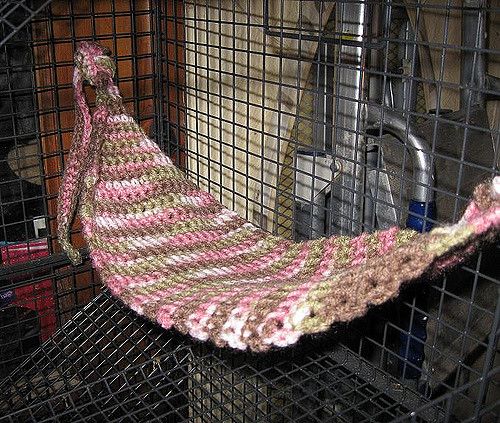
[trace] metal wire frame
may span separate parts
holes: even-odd
[[[399,302],[372,311],[369,317],[318,339],[306,339],[297,348],[263,357],[236,354],[193,343],[183,337],[164,332],[138,318],[104,292],[72,319],[68,319],[101,290],[87,265],[78,269],[69,268],[58,253],[24,264],[4,266],[0,271],[9,288],[26,286],[50,276],[57,295],[59,332],[39,349],[22,351],[21,358],[29,358],[1,383],[0,409],[8,421],[34,420],[109,421],[147,419],[209,421],[410,421],[478,421],[498,418],[498,401],[490,397],[498,391],[499,279],[495,266],[498,247],[481,253],[459,271],[430,285],[428,295],[437,298],[435,314],[416,300],[412,290],[404,292]],[[343,32],[333,31],[340,36],[333,56],[326,48],[311,56],[305,50],[308,33],[322,46],[330,37],[305,25],[308,1],[296,2],[299,12],[295,29],[297,52],[292,61],[298,62],[296,82],[285,79],[287,39],[283,0],[267,34],[261,5],[249,0],[229,3],[200,1],[149,3],[143,8],[131,2],[113,1],[108,10],[95,0],[83,12],[74,1],[63,14],[54,3],[17,30],[18,34],[41,22],[50,32],[28,39],[28,46],[48,48],[52,59],[40,64],[26,64],[26,70],[49,70],[55,79],[44,86],[33,80],[33,92],[40,94],[55,90],[70,90],[69,80],[58,80],[60,69],[71,68],[71,56],[58,60],[61,45],[73,46],[79,39],[95,39],[110,43],[119,64],[127,64],[128,70],[118,66],[118,78],[121,88],[131,84],[129,105],[143,124],[151,124],[151,133],[195,181],[213,191],[229,208],[243,204],[247,218],[262,221],[268,214],[267,229],[293,235],[298,216],[285,207],[265,203],[263,192],[277,187],[264,179],[264,166],[313,177],[314,184],[334,185],[331,180],[299,168],[295,159],[286,167],[278,157],[269,157],[263,143],[257,150],[236,142],[239,129],[248,141],[252,134],[275,139],[278,145],[290,144],[296,149],[310,147],[300,136],[300,128],[290,133],[270,131],[264,124],[267,114],[277,113],[277,122],[287,118],[330,135],[335,143],[346,130],[360,146],[366,138],[383,139],[384,124],[381,120],[375,130],[361,124],[345,129],[318,104],[312,114],[299,108],[299,99],[308,96],[336,106],[350,100],[359,106],[355,122],[363,122],[363,106],[377,106],[383,112],[392,108],[363,93],[352,98],[327,86],[320,76],[354,69],[342,60]],[[453,13],[463,9],[448,2],[434,5],[405,2],[409,11],[415,11],[417,26],[427,11],[443,12],[445,32],[441,40],[424,41],[415,35],[403,40],[382,27],[373,44],[371,33],[355,40],[366,58],[374,46],[384,45],[382,65],[365,62],[364,79],[381,79],[383,91],[393,78],[436,89],[438,111],[430,116],[427,109],[403,109],[407,127],[422,118],[432,127],[428,140],[433,161],[459,166],[454,186],[428,187],[452,205],[447,216],[428,217],[428,221],[456,220],[468,194],[462,185],[468,172],[497,173],[500,132],[498,125],[489,130],[471,118],[474,109],[469,102],[460,121],[444,112],[440,99],[447,90],[460,91],[463,84],[446,80],[444,72],[447,53],[461,51],[499,56],[496,46],[479,48],[465,47],[448,39]],[[397,315],[424,315],[439,328],[426,342],[427,354],[441,356],[454,370],[441,380],[429,369],[422,369],[400,356],[400,335],[424,344]],[[439,148],[439,125],[452,125],[462,132],[462,151],[467,144],[467,132],[492,134],[494,153],[487,162],[464,156],[454,157]],[[389,60],[389,50],[393,47],[441,49],[438,77],[430,78],[419,74],[415,60],[410,63],[411,74],[402,76]],[[361,198],[394,208],[401,225],[407,216],[406,191],[414,184],[408,148],[402,148],[399,166],[384,171],[399,187],[394,205],[379,197],[379,183],[372,192],[363,192]],[[58,99],[47,109],[38,104],[35,115],[54,115],[58,125],[53,129],[38,128],[32,133],[40,138],[56,136],[56,148],[41,152],[41,158],[62,161],[72,125],[63,117],[73,106]],[[397,370],[403,360],[403,368],[415,368],[436,385],[421,392]],[[348,209],[337,214],[354,228],[372,230],[377,224],[373,215],[363,222]],[[267,104],[264,90],[259,98],[250,97],[251,87],[265,80],[265,90],[277,89],[278,109]],[[438,331],[458,334],[460,347],[447,355]],[[231,134],[221,136],[215,131],[205,133],[200,122],[204,119],[231,127]],[[387,7],[389,19],[401,13],[402,4],[384,2],[357,2],[367,7]],[[235,86],[228,92],[222,87],[222,79],[243,80],[247,95],[239,98]],[[239,109],[258,108],[262,123],[255,128],[248,112],[242,122],[236,118]],[[337,158],[365,172],[371,168],[366,162],[337,152]],[[207,88],[189,85],[189,77],[201,78],[209,72],[216,77]],[[234,37],[226,44],[225,28],[246,33],[243,48]],[[315,71],[311,85],[302,86],[299,82],[306,63]],[[484,305],[479,298],[485,284],[493,288],[494,304]],[[454,319],[446,309],[450,304],[466,308],[465,320]],[[293,204],[301,200],[294,189],[281,188],[280,196]],[[472,330],[473,319],[485,321],[490,332],[483,335]],[[59,178],[61,167],[44,169],[44,181]],[[292,111],[284,106],[289,91],[293,92],[298,107]],[[263,30],[261,49],[250,42],[254,30]],[[264,69],[273,60],[278,61],[278,73],[271,77]],[[260,73],[249,72],[255,56],[264,62]],[[139,88],[142,81],[153,81],[154,91],[144,94]],[[342,189],[352,197],[359,194],[358,187],[343,183]],[[133,24],[143,16],[151,25],[143,32]],[[316,236],[316,228],[307,221],[300,224],[310,236]],[[44,214],[48,222],[50,248],[53,240],[50,223],[54,216],[49,209]],[[233,66],[223,68],[223,51],[229,50]],[[57,34],[58,22],[68,23],[70,34]],[[230,113],[222,115],[215,111],[217,104],[229,104]],[[79,33],[78,22],[89,21],[91,32]],[[207,142],[220,148],[216,155],[200,147]],[[476,90],[492,96],[499,92],[486,85]],[[152,48],[140,51],[141,38],[149,38]],[[100,19],[110,19],[110,27],[99,33]],[[314,205],[322,213],[331,213],[331,204]],[[319,17],[324,14],[329,2],[318,2]],[[57,195],[52,191],[38,196],[50,202]],[[143,59],[152,65],[150,72],[140,72]],[[121,43],[131,37],[131,50],[125,53]],[[251,172],[251,160],[261,164],[258,174]],[[203,100],[210,96],[214,107],[203,109]],[[192,39],[185,36],[187,27],[197,28]],[[219,30],[216,38],[209,38],[211,24]],[[335,7],[344,11],[349,2],[338,1]],[[238,189],[237,177],[248,181],[243,189]],[[252,196],[252,183],[261,189],[258,197]],[[195,5],[193,15],[185,14],[185,6]],[[25,213],[18,222],[25,226],[30,222]],[[246,58],[241,67],[236,64],[239,53]],[[120,28],[123,19],[130,19],[130,27]],[[488,6],[489,14],[499,13],[498,7]],[[0,360],[2,371],[12,363]],[[8,95],[16,95],[16,88],[10,85]],[[304,204],[312,206],[316,199],[308,198]],[[150,100],[150,110],[140,106]],[[89,277],[83,285],[78,275]],[[466,292],[457,290],[457,286],[467,286]],[[378,169],[377,182],[385,173]],[[185,97],[195,98],[194,107]],[[216,62],[208,60],[209,49]],[[189,120],[190,114],[196,117],[194,125]],[[221,151],[230,152],[228,161]],[[270,38],[279,38],[273,47]],[[1,69],[11,73],[11,65]],[[407,145],[408,132],[402,137]]]
[[[97,2],[87,3],[54,1],[48,8],[49,2],[3,2],[1,8],[0,42],[0,73],[1,93],[0,122],[1,166],[0,195],[1,223],[0,238],[2,245],[0,275],[1,302],[0,307],[0,379],[4,378],[46,338],[45,333],[52,333],[100,292],[101,286],[87,263],[79,268],[70,267],[66,257],[58,252],[54,226],[57,191],[72,131],[73,110],[71,76],[73,67],[72,53],[76,42],[85,39],[98,39],[118,52],[117,73],[123,84],[127,105],[142,123],[154,126],[162,111],[156,109],[156,76],[152,64],[157,21],[149,2]],[[35,161],[39,180],[37,184],[29,184],[21,172],[24,159]],[[41,219],[47,231],[34,233],[33,226],[35,219]],[[34,141],[36,149],[22,155],[22,147]],[[44,252],[40,256],[35,248],[42,240],[45,244]],[[9,149],[16,152],[13,159],[6,156]],[[13,161],[21,171],[11,171]],[[140,26],[146,23],[152,27],[147,30]],[[146,55],[144,46],[145,40],[149,46]],[[135,34],[130,38],[129,31]]]
[[[28,419],[43,421],[56,417],[73,421],[118,421],[125,415],[133,421],[159,419],[166,421],[181,421],[189,419],[204,421],[220,421],[225,417],[237,421],[324,421],[334,415],[342,421],[369,421],[378,416],[384,421],[409,413],[408,405],[416,408],[427,400],[395,386],[384,372],[372,373],[367,381],[360,376],[364,364],[351,351],[331,352],[328,339],[287,355],[280,352],[261,357],[215,349],[209,346],[191,343],[188,339],[162,330],[137,318],[135,314],[105,293],[99,296],[69,322],[47,343],[9,376],[9,383],[1,395],[2,411],[17,410],[7,416],[13,421]],[[443,414],[442,410],[432,408],[421,413],[430,420]],[[397,397],[402,403],[393,402]]]
[[[192,1],[194,11],[192,15],[181,17],[186,27],[201,27],[190,40],[171,40],[167,42],[193,52],[196,61],[187,64],[176,59],[167,59],[167,63],[198,81],[211,71],[213,88],[198,84],[194,90],[195,105],[180,106],[184,116],[192,114],[197,122],[201,119],[245,131],[248,140],[250,132],[248,120],[238,120],[230,115],[222,115],[213,109],[200,107],[202,100],[210,98],[218,104],[232,104],[232,110],[242,109],[243,113],[251,107],[261,107],[263,114],[274,112],[273,106],[266,105],[262,98],[239,97],[234,91],[222,91],[219,86],[226,77],[235,81],[239,78],[247,80],[247,87],[265,80],[266,87],[278,87],[278,95],[288,89],[295,90],[298,96],[323,96],[325,102],[338,102],[350,99],[328,91],[317,81],[310,86],[299,86],[301,63],[306,62],[314,67],[335,71],[352,69],[351,65],[337,61],[333,62],[325,55],[301,58],[300,41],[311,40],[305,34],[313,33],[319,44],[329,42],[320,31],[314,31],[298,22],[294,28],[283,23],[283,16],[279,17],[271,35],[280,38],[279,50],[267,48],[264,40],[262,48],[251,47],[250,34],[254,28],[267,27],[266,16],[263,21],[249,19],[231,20],[230,15],[249,13],[254,3],[242,2],[232,7],[227,4],[225,18],[221,20],[221,5]],[[481,172],[487,176],[498,172],[499,127],[493,122],[493,128],[486,127],[472,118],[473,110],[470,103],[465,106],[461,120],[445,111],[440,100],[446,90],[459,91],[464,88],[461,82],[452,82],[443,75],[446,53],[455,51],[484,53],[497,58],[498,50],[494,46],[474,48],[450,42],[447,35],[451,14],[462,11],[462,7],[448,4],[430,6],[407,2],[407,7],[418,15],[433,9],[444,14],[445,33],[442,39],[427,41],[417,38],[403,40],[396,38],[385,27],[375,40],[385,43],[386,51],[391,45],[440,49],[442,53],[437,76],[431,78],[418,74],[414,60],[410,77],[404,76],[386,60],[380,66],[366,66],[364,79],[379,78],[386,84],[389,79],[410,79],[413,84],[430,86],[437,91],[437,111],[404,109],[404,120],[409,128],[413,122],[423,118],[432,129],[427,137],[433,161],[457,166],[456,185],[427,187],[451,205],[448,214],[427,218],[432,223],[456,219],[469,194],[461,186],[466,175],[472,172]],[[466,378],[479,378],[484,369],[475,369],[471,362],[460,358],[468,355],[469,343],[475,344],[477,349],[489,351],[497,341],[495,335],[482,337],[472,335],[467,328],[472,319],[462,322],[447,321],[442,311],[450,301],[467,308],[469,316],[480,312],[488,322],[495,323],[495,307],[482,307],[477,297],[485,282],[491,283],[496,305],[498,278],[494,263],[499,250],[494,249],[485,256],[479,255],[476,262],[463,267],[460,277],[445,278],[430,288],[429,296],[437,297],[437,314],[432,315],[409,295],[402,303],[402,313],[409,313],[411,322],[416,314],[422,314],[443,330],[455,331],[464,334],[457,356],[446,358],[455,363],[459,369],[442,382],[435,395],[458,388],[465,373],[470,373]],[[210,188],[228,205],[235,207],[243,199],[248,218],[252,220],[251,207],[257,207],[260,215],[273,214],[272,230],[288,229],[298,222],[272,204],[264,204],[263,198],[250,195],[248,188],[243,195],[228,184],[221,175],[225,172],[233,174],[233,180],[241,177],[260,186],[260,191],[277,189],[275,185],[267,183],[261,174],[252,174],[247,165],[234,166],[234,162],[221,160],[217,153],[213,156],[200,148],[198,144],[214,145],[247,163],[254,159],[260,160],[261,167],[283,168],[283,164],[276,158],[267,156],[263,150],[250,151],[245,145],[236,143],[234,134],[222,139],[216,131],[200,133],[200,124],[189,125],[180,119],[171,126],[197,141],[185,148],[186,155],[194,158],[195,165],[187,171],[197,182]],[[220,26],[232,27],[233,35],[239,27],[247,31],[246,43],[230,46],[234,54],[281,61],[275,78],[251,73],[246,69],[219,66],[214,69],[209,52],[221,61],[220,37],[210,38],[210,31],[216,32]],[[422,342],[399,323],[380,315],[382,330],[380,334],[361,332],[354,349],[360,354],[373,354],[373,350],[380,351],[379,366],[388,369],[399,360],[399,353],[391,343],[403,333],[416,342]],[[492,154],[487,161],[458,155],[454,157],[440,149],[438,126],[450,125],[462,131],[462,150],[466,148],[467,133],[488,134],[493,140]],[[302,113],[299,107],[291,111],[282,106],[278,100],[278,121],[286,116],[332,132],[338,129],[338,121],[325,119],[324,115]],[[296,56],[298,64],[296,83],[285,80],[283,73],[285,50],[283,38],[288,37],[291,29],[295,30],[294,39],[299,40]],[[410,157],[407,144],[399,166],[384,172],[391,178],[396,178],[402,188],[416,183],[408,167]],[[404,221],[407,213],[404,189],[400,188],[396,204],[390,204],[377,197],[378,184],[374,192],[362,194],[365,199],[374,199],[377,203],[395,208],[400,225]],[[262,126],[256,130],[264,137],[274,137],[278,143],[290,143],[298,148],[307,146],[292,133],[273,133]],[[360,96],[354,99],[361,106],[376,106],[383,112],[391,109],[387,105],[378,103],[368,96]],[[347,129],[358,141],[374,134],[362,126]],[[466,295],[457,293],[454,279],[468,279],[471,289]],[[303,201],[313,203],[313,199],[298,198],[294,192],[280,194],[291,202]],[[435,353],[440,354],[443,347],[433,333],[434,339],[428,344]],[[367,171],[370,166],[355,159],[339,157]],[[314,182],[330,184],[332,180],[314,174]],[[392,2],[381,2],[393,8],[391,14],[403,6]],[[371,230],[375,227],[373,219],[362,224],[365,229]],[[199,163],[205,161],[211,170],[201,173]],[[311,237],[316,229],[310,224],[303,224]],[[485,86],[478,90],[489,95],[498,95]],[[294,163],[290,166],[295,174],[305,172]],[[343,185],[344,190],[355,195],[357,188]],[[318,213],[330,213],[329,207],[319,205]],[[384,134],[384,122],[378,121],[379,134]],[[349,212],[340,216],[357,223]],[[280,218],[291,220],[291,225],[280,223]],[[297,7],[307,7],[308,2],[298,2]],[[494,5],[487,9],[494,15],[497,11]],[[409,133],[408,129],[402,139],[406,145]],[[342,36],[334,42],[342,45]],[[172,16],[174,22],[181,18]],[[346,2],[335,2],[338,6]],[[268,3],[264,2],[264,11]],[[175,82],[171,86],[177,88]]]
[[[29,1],[21,0],[14,2],[4,2],[0,7],[0,24],[2,25],[3,35],[0,41],[0,47],[1,47],[20,31],[42,10],[51,2],[51,0],[39,1]]]

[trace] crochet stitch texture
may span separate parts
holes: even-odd
[[[326,331],[333,323],[349,321],[366,313],[369,307],[381,304],[396,296],[404,283],[426,276],[431,277],[445,269],[454,266],[476,250],[480,242],[493,241],[498,233],[500,224],[500,177],[477,187],[474,198],[459,223],[421,234],[405,229],[394,228],[356,237],[339,236],[298,243],[272,235],[256,227],[222,205],[211,194],[199,190],[146,135],[124,108],[117,86],[113,83],[114,65],[104,48],[95,43],[85,42],[79,45],[75,55],[74,83],[76,108],[76,121],[73,142],[59,197],[58,222],[59,242],[74,264],[80,263],[79,252],[71,245],[69,231],[79,202],[84,236],[88,244],[93,265],[111,292],[138,313],[168,329],[173,327],[200,340],[212,340],[216,345],[258,351],[294,344],[302,335]],[[84,80],[96,87],[96,108],[91,116],[83,92]]]

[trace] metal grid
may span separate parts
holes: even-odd
[[[348,351],[332,352],[328,342],[314,343],[290,354],[276,353],[261,357],[215,349],[206,345],[194,344],[187,339],[137,319],[136,315],[106,294],[100,295],[14,372],[9,377],[13,382],[2,393],[2,412],[18,410],[8,417],[16,421],[34,420],[40,422],[56,417],[70,421],[119,421],[126,415],[132,420],[193,421],[324,421],[336,416],[342,421],[368,421],[375,416],[386,422],[409,411],[408,404],[416,408],[427,402],[425,398],[406,393],[381,372],[370,374],[368,380],[362,378],[363,364]],[[421,414],[431,420],[444,412],[437,408],[431,408]],[[374,383],[385,388],[376,389]]]
[[[263,355],[243,354],[199,344],[143,321],[103,291],[88,262],[74,269],[58,251],[54,228],[55,200],[72,130],[71,55],[76,41],[94,39],[108,46],[116,57],[119,85],[134,116],[188,175],[227,205],[272,232],[295,239],[369,231],[395,224],[427,230],[434,224],[457,219],[476,182],[499,173],[500,121],[500,7],[481,1],[300,1],[296,0],[74,1],[54,0],[50,2],[6,1],[0,7],[0,146],[1,176],[0,411],[6,421],[149,421],[238,422],[497,421],[500,416],[500,281],[497,246],[481,252],[458,270],[419,290],[407,289],[396,302],[372,310],[367,317],[318,337],[306,337],[294,348]],[[81,242],[76,224],[74,241]]]

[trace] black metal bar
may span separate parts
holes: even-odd
[[[11,7],[11,9],[4,13],[4,9],[1,10],[0,23],[4,23],[9,25],[12,29],[12,31],[0,39],[0,47],[6,44],[14,35],[28,24],[34,18],[46,7],[53,1],[51,0],[44,0],[33,9],[25,8],[23,9],[30,12],[29,16],[22,21],[16,25],[12,25],[9,21],[8,18],[11,13],[15,11],[16,7]],[[5,8],[9,7],[9,2],[5,2]],[[17,3],[25,3],[25,1],[23,0]]]
[[[51,271],[55,268],[72,265],[65,253],[55,253],[46,257],[30,260],[29,267],[24,263],[0,266],[0,280],[6,280],[35,272]],[[83,260],[87,260],[89,256],[87,249],[81,249],[80,252],[82,255]]]

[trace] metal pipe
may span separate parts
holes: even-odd
[[[493,91],[494,93],[493,95],[497,100],[500,96],[500,78],[487,74],[485,80],[485,86],[489,91]]]
[[[401,65],[403,78],[400,84],[400,90],[398,102],[393,101],[396,109],[400,109],[407,112],[416,110],[417,96],[417,84],[414,80],[415,71],[418,67],[418,57],[415,45],[410,42],[416,38],[409,20],[401,27],[400,39],[404,41],[400,49]]]
[[[371,144],[367,146],[366,157],[366,164],[367,168],[366,173],[367,186],[365,201],[365,227],[372,229],[386,229],[399,224],[398,221],[395,203],[388,175],[387,169],[384,162],[383,151],[378,144]],[[372,218],[375,214],[375,219]]]
[[[333,217],[334,223],[332,227],[338,228],[337,233],[342,235],[362,233],[363,219],[363,200],[365,185],[364,178],[365,165],[364,167],[365,154],[364,143],[359,134],[364,125],[364,116],[361,103],[351,99],[361,99],[365,97],[364,85],[366,74],[365,70],[367,58],[366,49],[347,45],[340,45],[335,61],[334,102],[334,109],[333,156],[341,158],[342,172],[338,179],[338,183],[333,186],[331,196],[333,209],[338,210]],[[352,37],[365,37],[369,27],[368,5],[362,2],[341,2],[336,5],[336,31],[352,34]]]
[[[395,103],[395,100],[393,83],[392,79],[388,79],[386,85],[386,87],[384,95],[384,104],[386,107],[393,108]]]
[[[403,114],[390,110],[383,110],[383,115],[380,107],[370,106],[368,110],[368,122],[375,120],[375,125],[370,127],[370,132],[377,131],[381,128],[383,132],[391,134],[406,146],[412,146],[408,150],[412,159],[414,183],[413,197],[409,203],[409,211],[406,226],[420,232],[428,232],[433,226],[432,220],[436,215],[435,203],[433,197],[434,176],[431,152],[425,140],[417,134],[411,122],[407,122]],[[401,358],[399,365],[399,370],[403,379],[420,379],[425,356],[424,347],[427,337],[427,314],[413,309],[409,319],[403,320],[402,324],[407,326],[406,331],[400,333],[400,345],[399,354]],[[414,300],[419,309],[426,310],[426,295],[424,293],[417,296]]]
[[[394,136],[405,145],[410,146],[409,153],[412,159],[413,167],[413,177],[415,181],[413,193],[413,199],[420,202],[427,203],[433,201],[434,173],[432,157],[430,149],[426,142],[422,137],[418,135],[411,122],[407,123],[406,119],[399,113],[392,110],[384,109],[382,114],[382,109],[378,106],[368,105],[368,121],[370,124],[367,129],[367,132],[378,135],[380,127],[384,133],[389,133]]]
[[[485,97],[484,92],[486,71],[484,54],[481,50],[485,48],[485,24],[486,14],[483,0],[463,0],[462,23],[462,45],[467,49],[462,53],[461,74],[461,81],[462,89],[460,99],[460,106],[462,110],[467,109],[470,100],[470,106],[477,104],[484,108]]]

